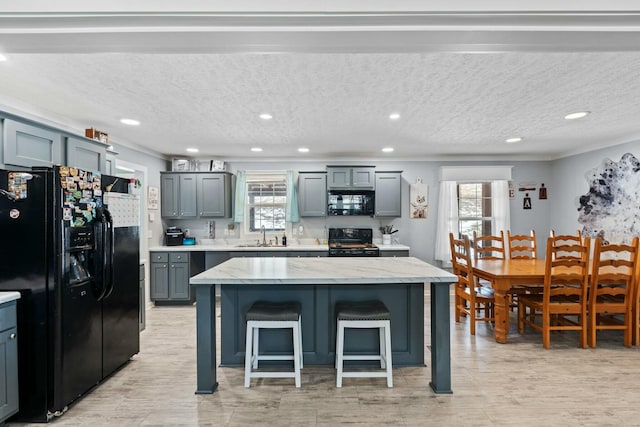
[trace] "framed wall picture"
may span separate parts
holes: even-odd
[[[415,219],[426,219],[428,212],[428,185],[422,182],[422,181],[419,177],[415,183],[410,185],[410,218]]]
[[[153,209],[157,210],[158,209],[159,197],[159,191],[158,187],[150,186],[148,188],[148,209]]]

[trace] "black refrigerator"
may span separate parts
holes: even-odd
[[[10,421],[46,422],[66,411],[69,405],[113,373],[139,351],[139,231],[137,214],[138,196],[128,194],[128,180],[63,166],[51,168],[35,168],[29,172],[0,170],[0,290],[20,291],[17,309],[18,318],[19,412]]]

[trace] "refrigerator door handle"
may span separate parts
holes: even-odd
[[[97,299],[98,301],[102,300],[105,296],[107,287],[106,285],[107,277],[107,269],[108,265],[107,260],[107,254],[105,249],[106,227],[106,223],[103,217],[99,224],[101,239],[101,244],[100,251],[102,279],[101,282],[100,294]]]
[[[115,248],[114,239],[115,231],[114,233],[113,219],[109,211],[105,208],[105,215],[107,219],[106,227],[109,240],[106,259],[107,259],[109,271],[109,278],[108,283],[105,283],[105,293],[104,298],[108,298],[113,291],[114,287],[114,254]]]

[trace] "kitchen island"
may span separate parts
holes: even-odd
[[[381,299],[390,308],[392,319],[392,343],[395,365],[415,365],[424,363],[424,283],[431,283],[431,386],[436,393],[450,393],[450,344],[449,285],[457,280],[456,276],[415,258],[329,258],[234,258],[191,278],[190,283],[196,288],[197,332],[197,393],[213,393],[217,387],[216,374],[215,296],[214,285],[222,285],[222,327],[221,352],[224,364],[239,364],[243,357],[244,328],[243,315],[253,301],[260,299],[279,301],[295,299],[303,304],[303,339],[305,363],[333,364],[335,324],[333,306],[337,300],[358,300]],[[268,344],[276,346],[283,337],[274,335]],[[355,346],[370,346],[366,338],[355,343]]]

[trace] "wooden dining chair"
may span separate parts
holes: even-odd
[[[543,346],[547,350],[550,346],[550,337],[551,331],[564,330],[574,330],[580,332],[580,347],[587,348],[587,302],[589,271],[590,240],[587,236],[580,244],[559,240],[561,236],[548,237],[546,251],[544,285],[542,294],[533,294],[521,295],[518,300],[518,333],[524,333],[525,324],[542,332]],[[558,252],[567,255],[557,256]]]
[[[510,259],[537,259],[537,250],[535,229],[530,231],[529,235],[523,234],[511,234],[511,230],[507,230],[507,239]]]
[[[459,322],[461,316],[469,316],[470,334],[475,336],[476,330],[476,321],[494,322],[494,304],[495,300],[493,290],[488,287],[479,286],[473,273],[473,268],[471,255],[471,247],[468,236],[465,235],[462,239],[455,239],[452,232],[449,234],[453,273],[458,276],[458,281],[455,286],[455,321]]]
[[[504,232],[501,230],[499,236],[487,235],[489,236],[479,236],[474,230],[473,235],[474,260],[483,259],[500,259],[505,260],[505,249]]]
[[[511,234],[511,230],[507,230],[507,241],[509,253],[509,259],[537,259],[537,243],[535,231],[531,229],[529,234]],[[516,285],[509,291],[511,298],[510,307],[512,311],[517,307],[517,299],[520,295],[530,293],[538,293],[542,291],[541,286]]]
[[[634,302],[639,239],[635,236],[630,245],[624,244],[603,244],[601,237],[596,239],[594,248],[589,295],[589,343],[590,347],[596,347],[596,335],[598,330],[624,330],[624,346],[630,347],[632,342]]]
[[[578,229],[575,235],[566,234],[562,235],[555,233],[555,230],[551,229],[550,233],[550,237],[554,239],[559,244],[570,246],[575,245],[580,245],[583,241],[583,237],[581,231]],[[569,251],[566,252],[560,251],[552,253],[554,257],[562,257],[569,258],[577,256],[582,253]]]

